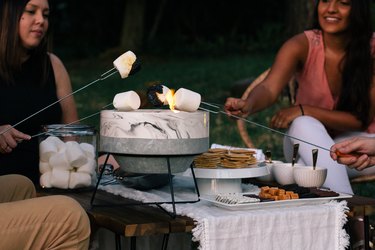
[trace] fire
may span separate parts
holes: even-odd
[[[169,107],[171,110],[175,112],[175,102],[174,93],[175,93],[173,89],[170,89],[165,95],[165,97],[169,105]]]

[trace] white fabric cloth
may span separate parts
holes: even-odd
[[[347,209],[345,201],[332,201],[325,204],[282,208],[272,208],[253,210],[233,211],[217,207],[207,201],[202,200],[196,203],[176,204],[176,214],[184,215],[194,219],[196,223],[193,233],[193,241],[199,241],[199,250],[253,249],[266,250],[286,249],[290,250],[311,249],[335,249],[344,250],[349,243],[348,236],[343,228],[346,218],[345,213]],[[171,201],[169,186],[156,190],[152,190],[145,192],[127,188],[122,185],[100,185],[99,188],[108,192],[144,202]],[[181,200],[195,200],[197,196],[194,191],[193,178],[174,176],[173,181],[176,201]],[[245,189],[258,190],[258,186],[246,185]],[[172,212],[172,204],[163,204],[164,208]]]

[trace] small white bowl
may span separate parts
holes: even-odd
[[[295,181],[299,186],[306,187],[321,187],[324,183],[326,179],[327,173],[327,169],[322,167],[316,167],[314,171],[313,166],[296,166],[294,169],[293,173]]]
[[[264,176],[257,177],[257,180],[265,182],[273,182],[274,180],[274,178],[272,170],[274,164],[284,163],[281,161],[272,161],[271,163],[267,163],[265,162],[266,165],[265,165],[269,172],[269,174],[268,175],[264,175]],[[260,163],[263,164],[265,163]]]
[[[293,167],[291,163],[275,163],[272,168],[272,172],[275,179],[279,184],[284,185],[294,184],[295,182],[293,172],[294,168],[295,168],[298,166],[302,166],[304,165],[295,163]]]

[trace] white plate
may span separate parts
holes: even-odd
[[[202,195],[199,199],[208,201],[216,206],[224,208],[230,210],[241,210],[260,209],[269,208],[284,207],[288,207],[306,205],[310,205],[321,204],[326,203],[332,200],[351,198],[353,196],[349,194],[339,193],[339,196],[333,197],[306,198],[295,199],[291,200],[270,201],[264,202],[245,203],[241,204],[228,204],[220,202],[215,200],[215,195]]]
[[[194,171],[196,178],[221,179],[228,179],[249,178],[263,176],[269,174],[269,169],[265,166],[258,166],[257,163],[246,168],[232,168],[234,169],[228,168],[194,168]],[[191,171],[188,172],[191,173]]]

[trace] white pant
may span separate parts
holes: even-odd
[[[375,135],[362,132],[349,132],[339,136],[339,137],[332,139],[321,122],[316,119],[309,116],[300,116],[294,120],[287,133],[294,138],[286,137],[284,139],[284,153],[285,159],[289,162],[291,161],[293,152],[293,146],[295,143],[299,143],[299,156],[298,163],[312,166],[312,149],[319,149],[318,153],[317,166],[325,167],[328,169],[326,181],[323,186],[329,188],[334,191],[344,193],[353,194],[353,193],[349,179],[357,176],[375,173],[375,167],[368,168],[362,171],[358,171],[354,169],[351,169],[344,165],[339,164],[330,157],[329,150],[330,148],[334,143],[350,137],[359,136],[365,136],[374,137]],[[304,142],[308,142],[314,144],[313,146]],[[327,149],[327,150],[321,149],[320,147]]]

